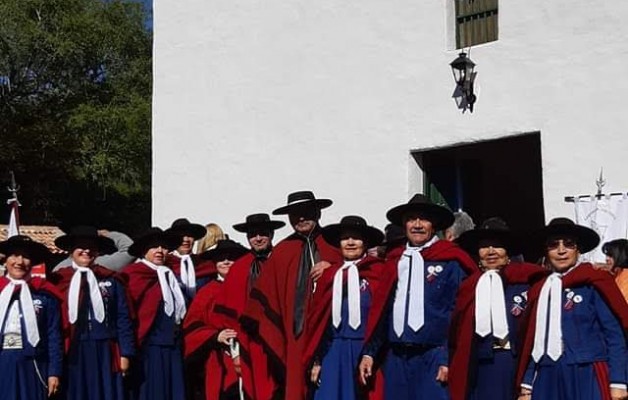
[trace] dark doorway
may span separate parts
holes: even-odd
[[[447,205],[452,211],[463,210],[469,213],[477,224],[490,217],[498,216],[504,219],[512,229],[522,232],[530,232],[544,226],[544,212],[540,132],[532,133],[493,140],[420,151],[412,153],[424,173],[425,193],[436,202]]]

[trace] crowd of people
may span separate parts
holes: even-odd
[[[294,232],[274,245],[274,232],[287,224],[264,213],[250,215],[232,228],[247,235],[247,247],[232,240],[215,223],[205,226],[178,218],[166,231],[155,226],[133,241],[121,234],[79,225],[54,241],[68,256],[45,278],[31,277],[32,266],[51,261],[47,248],[25,236],[14,236],[0,243],[0,253],[5,255],[6,275],[0,278],[0,399],[137,400],[320,399],[331,400],[379,399],[524,400],[627,400],[628,366],[628,240],[620,239],[604,244],[607,268],[581,261],[581,256],[600,245],[597,233],[566,218],[555,218],[535,234],[521,239],[501,218],[491,218],[474,227],[468,214],[453,213],[420,194],[386,212],[389,223],[384,233],[359,216],[347,216],[332,225],[320,226],[321,212],[333,203],[308,191],[289,193],[287,203],[271,213],[286,217]],[[521,255],[522,240],[539,248],[545,256],[536,263],[526,262]]]

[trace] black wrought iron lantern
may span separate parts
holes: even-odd
[[[461,52],[457,58],[450,63],[456,84],[456,89],[454,93],[454,97],[459,108],[463,110],[463,113],[467,108],[471,112],[473,112],[473,107],[477,98],[474,92],[474,82],[477,72],[474,71],[475,67],[475,63],[469,58],[468,58],[466,53]]]

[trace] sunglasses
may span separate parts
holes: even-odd
[[[565,248],[569,249],[574,250],[578,248],[577,242],[571,239],[557,239],[555,240],[551,240],[547,242],[546,243],[546,248],[549,250],[554,250],[560,247],[561,243]]]

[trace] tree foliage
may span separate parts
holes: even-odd
[[[21,189],[20,193],[22,221],[26,224],[51,223],[65,226],[80,223],[89,223],[136,232],[150,223],[150,190],[151,152],[150,145],[152,62],[152,36],[145,26],[145,12],[140,3],[124,1],[76,0],[0,0],[0,136],[0,173],[6,176],[9,170],[14,170]]]

